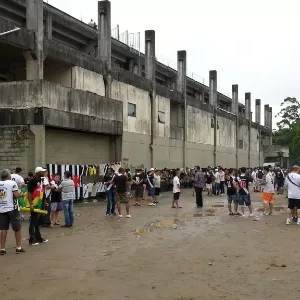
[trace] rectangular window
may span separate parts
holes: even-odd
[[[136,104],[130,103],[128,103],[128,116],[135,117],[136,117]]]
[[[239,148],[242,149],[243,149],[243,140],[239,140]]]
[[[165,124],[165,113],[164,112],[160,112],[159,110],[158,115],[158,122],[161,123]]]

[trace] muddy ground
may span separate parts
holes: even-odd
[[[286,211],[282,210],[288,201],[282,196],[276,198],[278,210],[273,216],[261,217],[255,222],[252,218],[234,217],[228,216],[225,197],[205,198],[205,207],[202,211],[196,208],[190,190],[185,190],[181,198],[184,209],[170,209],[171,194],[164,194],[160,205],[156,207],[145,206],[141,208],[131,207],[132,219],[108,218],[104,216],[105,210],[103,203],[80,204],[76,208],[76,223],[74,229],[41,229],[44,236],[50,243],[28,248],[27,241],[23,241],[27,253],[18,256],[14,254],[14,242],[10,231],[7,248],[8,254],[0,258],[0,299],[7,300],[50,300],[54,299],[75,300],[95,299],[119,300],[123,299],[136,300],[171,299],[169,300],[220,299],[233,300],[296,299],[300,290],[297,279],[299,268],[299,236],[300,226],[294,225],[285,226]],[[260,205],[260,194],[254,194],[253,197],[257,210]],[[24,221],[23,238],[27,238],[28,221]],[[255,212],[259,217],[261,212]]]

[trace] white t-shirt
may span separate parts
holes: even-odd
[[[221,179],[220,174],[218,171],[214,174],[215,179],[215,183],[220,183],[221,180],[219,179]]]
[[[11,174],[11,180],[15,181],[17,184],[20,189],[21,187],[21,186],[25,184],[23,177],[18,174]]]
[[[258,180],[257,179],[257,172],[255,171],[253,171],[251,175],[254,181]]]
[[[18,186],[16,182],[12,180],[6,180],[4,181],[0,181],[0,213],[4,213],[16,210],[19,210],[18,200],[14,197],[13,192],[18,192]]]
[[[270,172],[265,175],[265,180],[266,182],[263,188],[263,191],[267,193],[275,193],[274,182],[274,178],[273,180],[272,172],[271,174]]]
[[[161,186],[161,179],[160,175],[155,175],[154,173],[154,187],[156,188],[160,188]]]
[[[180,192],[180,188],[177,186],[181,184],[180,183],[178,176],[175,176],[173,179],[173,193],[177,193]]]
[[[300,174],[292,172],[291,173],[287,175],[285,181],[285,185],[288,189],[288,198],[291,199],[300,199]]]

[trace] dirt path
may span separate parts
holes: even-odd
[[[47,300],[53,299],[76,300],[96,299],[119,300],[125,299],[138,300],[168,299],[172,300],[217,299],[235,300],[295,299],[300,292],[297,283],[298,267],[297,260],[300,243],[297,238],[300,228],[296,225],[286,226],[284,206],[287,200],[283,197],[277,197],[278,212],[269,217],[262,217],[256,222],[253,218],[231,217],[227,215],[226,201],[224,197],[205,198],[205,207],[203,211],[194,208],[194,200],[191,196],[191,191],[184,191],[182,197],[183,209],[170,209],[171,194],[165,195],[158,207],[131,208],[132,219],[104,218],[104,204],[89,204],[76,206],[76,225],[74,229],[42,229],[43,234],[50,243],[28,248],[24,240],[27,254],[16,256],[13,252],[14,243],[10,232],[7,255],[0,258],[0,300],[30,300],[34,299]],[[24,222],[24,238],[26,238],[28,222]],[[254,194],[253,199],[259,201],[260,195]],[[261,203],[255,202],[257,208]]]

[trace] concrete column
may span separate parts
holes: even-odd
[[[251,93],[245,93],[245,119],[249,120],[250,122],[251,120]]]
[[[273,126],[272,117],[273,117],[272,114],[272,107],[269,107],[269,122],[268,123],[271,130],[272,130],[272,124]]]
[[[264,123],[265,127],[270,127],[269,120],[269,106],[268,104],[264,106]]]
[[[261,101],[260,99],[256,99],[255,104],[255,122],[259,124],[260,126],[261,122]]]
[[[209,72],[209,104],[215,107],[217,107],[217,71],[213,70]]]
[[[35,143],[34,150],[35,151],[34,155],[34,159],[35,167],[40,166],[44,167],[46,164],[46,155],[45,148],[46,150],[45,135],[45,126],[43,125],[30,125],[30,129],[34,135],[35,139]]]
[[[186,170],[187,164],[187,156],[186,152],[187,134],[188,123],[187,114],[186,90],[186,84],[187,62],[187,56],[186,51],[182,50],[177,52],[177,91],[182,94],[183,100],[184,100],[183,111],[183,162],[183,166]]]
[[[106,66],[109,71],[111,68],[111,2],[106,0],[104,1],[98,1],[98,57],[101,58],[106,65]]]
[[[234,85],[232,85],[232,99],[231,112],[236,115],[238,116],[239,111],[238,110],[238,85],[236,84]]]
[[[151,142],[150,146],[151,154],[151,163],[152,167],[155,167],[156,158],[155,160],[156,141],[158,124],[158,105],[156,97],[156,67],[155,44],[155,30],[146,30],[145,33],[145,77],[151,82],[152,86],[150,93],[151,107]]]
[[[43,79],[43,63],[44,59],[43,46],[44,31],[43,30],[43,0],[26,0],[26,29],[35,31],[35,48],[33,52],[29,51],[24,52],[24,56],[26,60],[26,80],[32,80]]]
[[[45,30],[46,37],[50,40],[51,38],[52,40],[52,30],[53,28],[52,13],[50,12],[49,11],[46,17]]]

